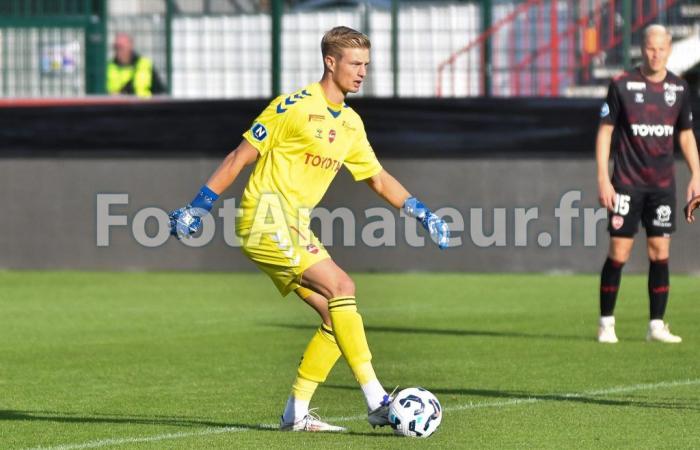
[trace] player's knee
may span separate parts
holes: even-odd
[[[630,251],[626,249],[617,249],[611,248],[608,256],[612,260],[616,262],[624,264],[629,260],[630,256]]]
[[[332,289],[331,289],[333,297],[346,296],[355,296],[355,285],[353,281],[349,276],[345,275],[345,276],[340,277],[336,280]]]
[[[648,254],[649,260],[653,261],[657,261],[668,260],[670,255],[670,253],[667,249],[663,249],[649,248],[648,250]]]
[[[623,241],[613,240],[610,246],[608,255],[611,260],[621,263],[626,263],[629,259],[631,254],[632,246],[629,242]]]
[[[651,261],[667,260],[670,255],[670,247],[669,243],[665,240],[655,239],[650,239],[647,244],[647,252],[648,256]]]

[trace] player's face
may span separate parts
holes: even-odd
[[[127,64],[131,61],[133,47],[131,41],[129,37],[124,35],[117,35],[115,39],[114,45],[115,57],[117,61],[121,64]]]
[[[369,49],[357,48],[344,48],[341,57],[334,62],[333,75],[333,79],[336,84],[343,92],[357,93],[363,81],[367,74],[367,70],[370,60],[369,53]]]
[[[671,44],[669,37],[664,33],[654,33],[647,37],[642,48],[642,53],[644,64],[647,70],[652,73],[658,73],[664,71],[670,54]]]

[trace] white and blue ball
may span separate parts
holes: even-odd
[[[402,390],[396,396],[390,405],[389,414],[389,420],[393,429],[396,434],[411,437],[427,437],[433,434],[440,425],[442,417],[442,408],[438,400],[432,393],[425,389],[420,387],[414,387]]]

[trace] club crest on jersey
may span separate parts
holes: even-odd
[[[624,219],[623,217],[618,215],[614,215],[611,222],[613,229],[618,230],[624,225]]]
[[[609,106],[606,101],[606,103],[603,104],[600,111],[600,117],[602,118],[608,116],[610,112],[609,107]]]
[[[671,89],[664,91],[664,99],[666,104],[670,107],[674,105],[676,101],[677,96],[675,90],[669,90]]]
[[[252,135],[256,140],[261,142],[265,140],[267,136],[267,131],[265,127],[265,126],[260,123],[256,123],[252,126],[251,131]]]
[[[333,143],[336,137],[336,131],[333,129],[332,128],[329,132],[328,138],[330,143]]]

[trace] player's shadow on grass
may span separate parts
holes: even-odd
[[[89,417],[76,413],[49,411],[34,411],[0,410],[0,421],[39,421],[65,423],[98,424],[131,424],[197,427],[226,430],[232,429],[279,432],[278,427],[269,425],[230,423],[211,421],[188,417],[150,416],[142,416],[95,413]],[[340,434],[344,436],[368,436],[374,438],[397,438],[395,434],[378,431],[370,432],[348,431]]]
[[[430,387],[430,391],[437,395],[452,395],[475,396],[516,401],[522,401],[522,403],[559,402],[567,402],[621,407],[632,407],[679,410],[693,410],[700,411],[700,406],[695,404],[689,405],[677,401],[669,402],[655,402],[635,400],[621,400],[611,399],[589,394],[538,394],[519,391],[511,391],[480,389],[462,389]],[[485,407],[493,407],[513,405],[517,403],[501,403],[475,402],[459,409],[477,409]],[[350,390],[357,390],[357,386],[323,384],[325,388]]]
[[[221,422],[189,417],[165,416],[126,415],[93,413],[89,416],[78,413],[51,411],[34,411],[0,410],[0,421],[39,421],[65,423],[100,424],[129,424],[195,427],[218,428],[236,428],[261,431],[277,431],[277,429],[269,426],[254,424],[248,424]]]
[[[382,326],[365,326],[365,330],[369,332],[376,332],[406,334],[423,334],[453,336],[497,337],[527,338],[542,339],[550,339],[594,341],[593,337],[577,335],[564,335],[550,334],[528,333],[513,331],[472,330],[452,329],[419,328],[409,327]],[[312,325],[294,324],[267,323],[263,325],[285,328],[305,330],[314,330],[319,327]]]

